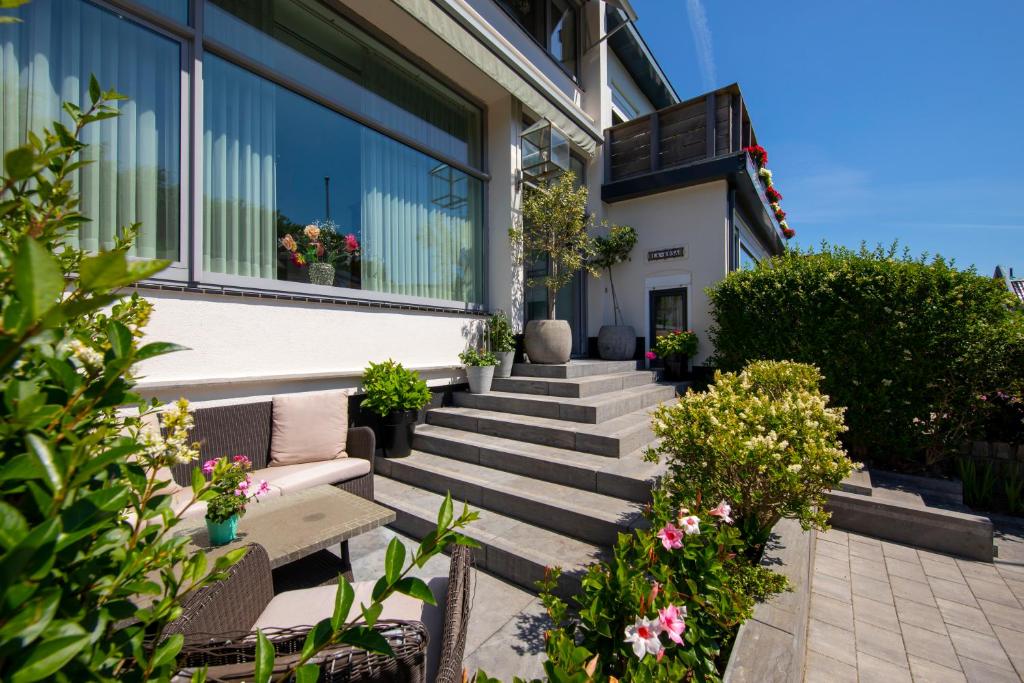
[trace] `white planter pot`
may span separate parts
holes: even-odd
[[[492,382],[494,375],[495,366],[469,366],[465,368],[471,394],[484,394],[490,391]]]
[[[507,378],[511,376],[511,373],[514,359],[515,351],[509,351],[507,352],[497,352],[494,354],[497,358],[499,362],[495,369],[494,376],[500,378]]]

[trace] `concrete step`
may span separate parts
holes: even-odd
[[[634,524],[643,523],[640,504],[592,492],[586,491],[419,451],[414,451],[409,457],[395,459],[381,458],[375,462],[375,471],[394,480],[441,494],[450,491],[454,499],[591,543],[611,546],[616,540],[619,532],[629,532]]]
[[[605,551],[599,546],[582,541],[485,509],[470,505],[470,509],[479,512],[479,519],[471,523],[464,533],[483,546],[474,550],[475,566],[533,592],[537,591],[536,582],[544,577],[545,568],[559,566],[564,570],[556,593],[565,599],[578,593],[582,576],[587,566],[605,558]],[[437,512],[443,501],[443,495],[377,475],[374,482],[376,502],[396,511],[396,521],[391,525],[401,532],[419,540],[436,528]]]
[[[658,372],[646,370],[595,375],[576,378],[518,377],[494,378],[491,391],[575,398],[584,398],[653,383],[658,380]]]
[[[627,414],[598,424],[578,423],[562,420],[513,414],[463,407],[443,407],[429,410],[426,414],[426,423],[434,425],[570,450],[618,458],[644,447],[655,438],[650,424],[653,407]],[[675,399],[665,402],[670,405]]]
[[[646,462],[643,458],[643,448],[618,458],[613,458],[460,430],[428,424],[417,427],[413,444],[417,450],[567,486],[643,503],[650,501],[652,487],[665,470],[664,464]]]
[[[637,370],[637,362],[632,360],[624,361],[612,361],[581,359],[562,364],[547,365],[543,364],[517,363],[513,366],[512,375],[526,377],[563,378],[561,379],[578,378],[596,375],[617,373]]]
[[[601,423],[657,404],[675,397],[675,387],[655,384],[645,384],[586,398],[573,398],[500,392],[492,392],[484,394],[472,394],[468,392],[457,392],[452,395],[455,406],[593,424]]]

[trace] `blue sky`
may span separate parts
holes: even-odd
[[[641,32],[682,99],[693,97],[717,86],[740,83],[760,142],[765,148],[798,244],[811,247],[823,240],[853,246],[898,240],[914,252],[939,253],[989,275],[998,262],[1024,270],[1024,2],[1017,0],[858,0],[852,3],[835,0],[633,0]]]

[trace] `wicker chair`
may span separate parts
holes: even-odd
[[[252,633],[253,626],[274,595],[266,551],[260,545],[250,545],[247,555],[229,571],[229,578],[198,591],[185,605],[182,616],[166,629],[165,635],[183,634],[186,640],[178,662],[187,670],[205,666],[209,667],[207,681],[233,681],[251,679],[255,657],[255,640]],[[425,683],[428,669],[427,654],[429,638],[427,627],[419,621],[383,619],[373,627],[388,640],[396,657],[387,657],[349,646],[341,646],[322,651],[313,661],[321,666],[321,681],[369,682],[374,681]],[[440,683],[457,683],[461,681],[462,665],[471,600],[470,581],[471,554],[465,546],[452,546],[440,652],[435,680]],[[277,654],[275,665],[279,673],[285,671],[299,656],[310,626],[267,631]]]
[[[272,418],[272,401],[257,402],[197,409],[193,412],[194,426],[189,435],[190,440],[200,444],[200,458],[190,463],[175,465],[172,469],[174,480],[182,486],[190,486],[192,469],[207,459],[238,453],[245,454],[251,459],[254,471],[268,467],[271,442]],[[338,483],[337,487],[369,500],[374,500],[373,481],[375,441],[373,431],[367,427],[355,427],[348,430],[347,441],[347,453],[351,457],[369,460],[371,466],[368,474]]]

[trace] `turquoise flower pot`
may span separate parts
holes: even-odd
[[[237,538],[238,515],[234,515],[227,520],[220,522],[215,522],[209,519],[206,520],[209,538],[211,545],[218,546],[229,543]]]

